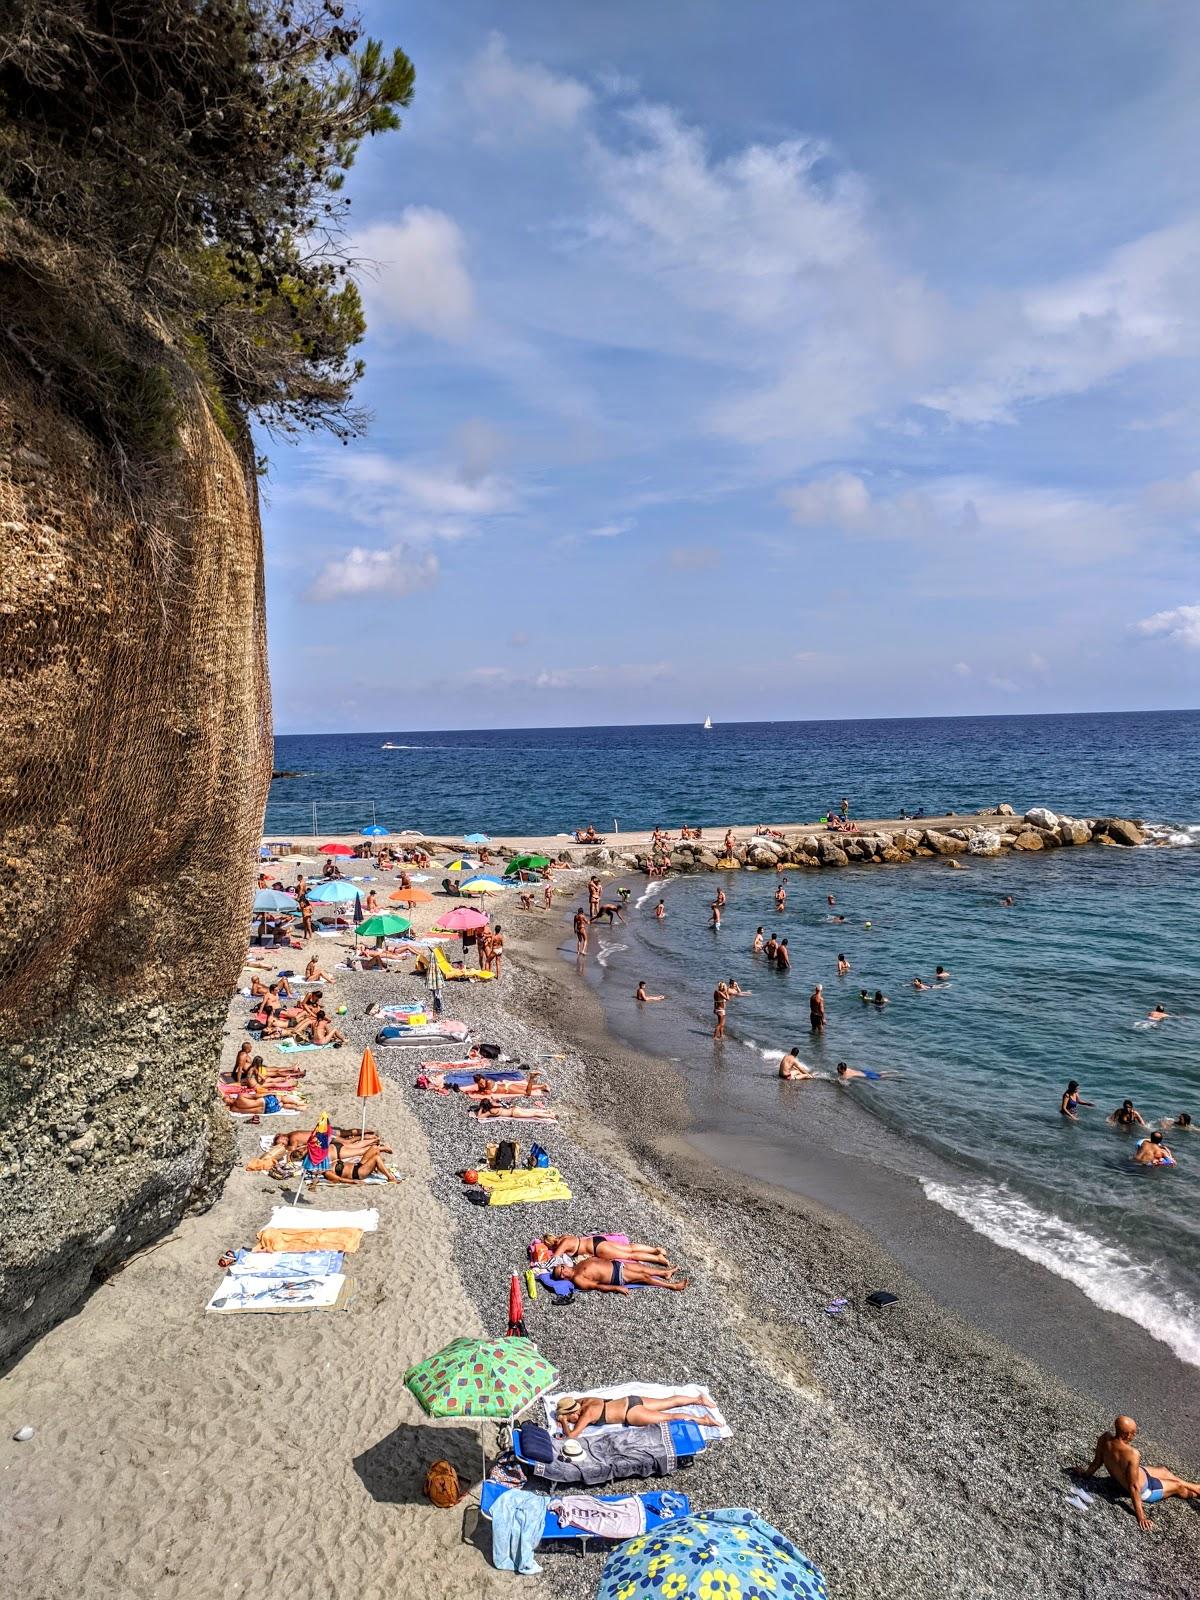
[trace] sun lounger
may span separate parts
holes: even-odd
[[[684,1383],[664,1384],[636,1380],[617,1385],[599,1385],[582,1389],[560,1389],[542,1397],[541,1404],[547,1428],[556,1431],[556,1407],[561,1400],[575,1398],[582,1394],[609,1399],[620,1399],[635,1395],[648,1399],[673,1395],[695,1396],[695,1410],[692,1418],[707,1442],[732,1437],[733,1433],[718,1405],[707,1406],[702,1403],[701,1394],[707,1392],[701,1385]],[[589,1432],[613,1431],[623,1427],[622,1423],[594,1423],[589,1425]],[[711,1420],[714,1415],[719,1421]]]
[[[647,1491],[635,1496],[595,1496],[601,1503],[613,1505],[632,1499],[640,1501],[643,1509],[644,1532],[654,1531],[668,1521],[690,1515],[691,1507],[688,1495],[669,1491]],[[609,1547],[620,1541],[596,1532],[561,1523],[554,1511],[547,1507],[546,1518],[540,1544],[559,1541],[579,1542],[585,1553],[591,1541],[601,1547]],[[485,1480],[481,1487],[480,1509],[482,1516],[490,1520],[494,1504],[511,1486]]]
[[[512,1446],[515,1457],[533,1479],[551,1484],[596,1486],[622,1478],[642,1478],[667,1475],[677,1469],[688,1468],[707,1445],[699,1426],[690,1422],[673,1422],[601,1431],[586,1430],[574,1441],[582,1447],[581,1455],[568,1457],[563,1451],[564,1439],[551,1437],[545,1428],[527,1423],[512,1429]]]

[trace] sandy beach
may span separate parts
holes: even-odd
[[[1154,1535],[1139,1535],[1128,1508],[1101,1487],[1086,1513],[1067,1505],[1067,1463],[1084,1458],[1108,1416],[1056,1377],[941,1305],[858,1228],[829,1210],[722,1169],[688,1143],[686,1097],[673,1070],[608,1038],[597,999],[556,949],[569,938],[569,910],[521,915],[508,895],[497,899],[509,946],[499,983],[448,986],[445,1012],[548,1076],[560,1122],[514,1129],[544,1142],[573,1190],[573,1201],[483,1211],[465,1204],[457,1171],[480,1162],[487,1137],[459,1100],[413,1089],[418,1049],[379,1050],[386,1090],[367,1115],[394,1150],[402,1185],[317,1191],[311,1210],[377,1205],[381,1227],[349,1261],[355,1291],[344,1313],[224,1318],[203,1315],[224,1249],[249,1243],[282,1193],[270,1179],[235,1168],[217,1204],[132,1260],[66,1321],[25,1351],[0,1382],[5,1439],[0,1550],[12,1587],[34,1600],[53,1595],[259,1596],[279,1584],[348,1584],[361,1594],[489,1595],[513,1584],[488,1566],[486,1527],[464,1544],[462,1512],[433,1510],[419,1495],[422,1469],[439,1454],[477,1476],[477,1433],[428,1423],[401,1384],[406,1365],[460,1333],[504,1332],[509,1271],[524,1265],[526,1242],[544,1231],[617,1230],[666,1247],[693,1277],[685,1295],[582,1296],[566,1307],[526,1303],[528,1331],[572,1388],[631,1380],[708,1385],[735,1431],[673,1481],[697,1506],[751,1504],[779,1526],[824,1570],[834,1597],[941,1597],[950,1572],[964,1596],[1185,1597],[1200,1583],[1200,1522],[1180,1501],[1158,1509]],[[336,973],[348,1048],[302,1055],[308,1109],[357,1123],[353,1094],[360,1051],[378,1029],[367,1003],[420,994],[412,976]],[[526,1592],[590,1596],[601,1558],[550,1554]],[[867,1282],[897,1291],[902,1305],[887,1314],[826,1315],[825,1306]],[[1145,1449],[1187,1470],[1178,1441],[1151,1435]],[[248,1003],[234,998],[224,1060],[241,1040]],[[257,1152],[265,1125],[237,1127],[241,1163]],[[337,939],[313,942],[326,966],[341,952]],[[272,965],[300,967],[305,953],[282,951]],[[419,909],[418,930],[434,921],[438,901]],[[8,1442],[22,1424],[37,1429],[30,1443]]]

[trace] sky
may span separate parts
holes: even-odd
[[[367,310],[364,438],[269,441],[264,520],[275,722],[281,733],[1196,707],[1200,690],[1200,8],[1173,0],[900,0],[654,0],[376,3],[362,11],[369,32],[411,55],[418,87],[402,129],[363,148],[351,175],[350,249]]]

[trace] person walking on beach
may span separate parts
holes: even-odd
[[[1077,1111],[1080,1106],[1092,1108],[1096,1104],[1079,1098],[1079,1083],[1075,1080],[1071,1080],[1063,1094],[1060,1104],[1060,1113],[1071,1120],[1078,1121]]]
[[[581,957],[586,954],[588,943],[588,920],[582,908],[578,908],[573,919],[573,927],[576,939],[577,955]]]
[[[496,978],[500,976],[504,947],[504,938],[501,925],[496,924],[490,941],[488,953],[488,963]]]
[[[826,1011],[822,985],[817,983],[810,997],[810,1027],[812,1032],[818,1033],[823,1031],[826,1023]]]
[[[1200,1484],[1182,1479],[1163,1467],[1148,1468],[1142,1465],[1140,1450],[1133,1444],[1138,1424],[1130,1416],[1118,1415],[1111,1431],[1099,1435],[1091,1462],[1086,1466],[1078,1466],[1071,1469],[1076,1476],[1091,1478],[1097,1476],[1101,1468],[1129,1495],[1139,1527],[1147,1531],[1153,1526],[1145,1508],[1171,1497],[1200,1499]]]

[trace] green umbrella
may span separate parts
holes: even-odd
[[[459,1417],[500,1421],[512,1419],[552,1389],[557,1380],[557,1370],[541,1356],[531,1339],[519,1337],[496,1339],[460,1337],[406,1371],[403,1381],[428,1416],[439,1418]]]
[[[384,937],[408,932],[412,925],[409,919],[390,913],[379,913],[371,916],[357,926],[356,935],[362,937]]]
[[[511,858],[505,869],[505,875],[511,875],[523,870],[541,870],[549,866],[549,858],[539,854],[528,854]]]

